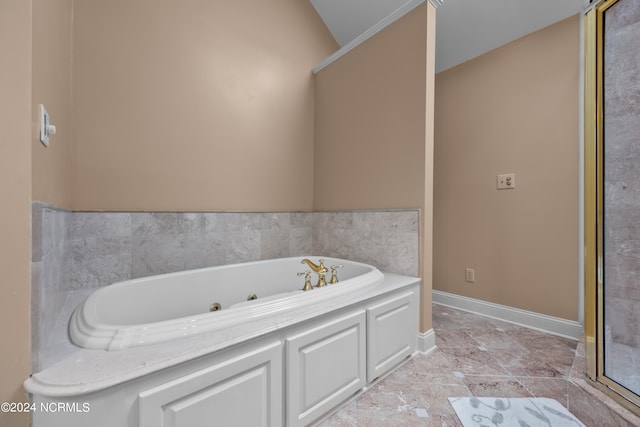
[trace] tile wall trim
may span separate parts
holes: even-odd
[[[432,292],[433,303],[446,306],[500,320],[534,329],[551,334],[571,339],[578,340],[583,336],[583,326],[578,322],[520,309],[445,292],[434,290]]]

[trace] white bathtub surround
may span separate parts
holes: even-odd
[[[77,346],[70,341],[69,334],[69,320],[74,310],[94,291],[91,289],[81,289],[68,292],[64,304],[59,312],[48,339],[46,350],[39,353],[39,366],[44,367],[51,366],[78,350]]]
[[[284,425],[284,419],[289,426],[306,425],[316,420],[415,352],[418,326],[419,294],[419,278],[386,274],[378,281],[346,290],[349,285],[348,272],[345,281],[303,293],[319,296],[255,318],[217,330],[166,342],[114,351],[80,349],[52,367],[33,375],[25,384],[36,405],[62,402],[68,404],[89,405],[91,411],[58,413],[34,412],[34,426],[155,426],[170,420],[176,425],[210,425],[210,419],[202,416],[203,412],[218,416],[229,425]],[[255,411],[244,411],[246,400],[228,399],[236,393],[249,396]],[[321,296],[324,289],[335,294],[326,298]],[[343,284],[346,292],[338,290]]]
[[[70,212],[34,201],[32,220],[33,249],[32,276],[32,362],[34,373],[60,360],[69,344],[65,329],[56,332],[53,328],[68,323],[69,313],[60,312],[70,293],[80,294],[82,289],[95,289],[115,282],[175,271],[314,253],[325,254],[379,266],[380,270],[413,276],[418,275],[418,210],[319,212],[288,212],[254,213],[220,212]]]

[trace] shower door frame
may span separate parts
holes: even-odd
[[[591,7],[586,11],[584,20],[585,48],[584,79],[585,83],[584,108],[585,115],[584,152],[584,227],[585,316],[584,321],[586,373],[590,383],[633,412],[640,415],[640,397],[605,375],[604,370],[604,180],[604,86],[603,71],[604,17],[605,11],[620,0],[599,0],[592,3]]]

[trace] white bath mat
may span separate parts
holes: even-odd
[[[578,426],[585,427],[585,425],[581,422],[557,401],[549,398],[516,398],[472,397],[457,397],[448,399],[464,427],[536,427],[540,426],[549,427],[574,427]]]

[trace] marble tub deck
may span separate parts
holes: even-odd
[[[433,305],[433,328],[436,334],[437,349],[427,354],[419,354],[355,399],[349,402],[328,418],[317,425],[321,427],[359,426],[363,427],[412,426],[462,426],[448,401],[448,397],[463,396],[494,397],[548,397],[558,401],[589,427],[640,426],[639,419],[584,382],[584,351],[582,343],[439,305]]]

